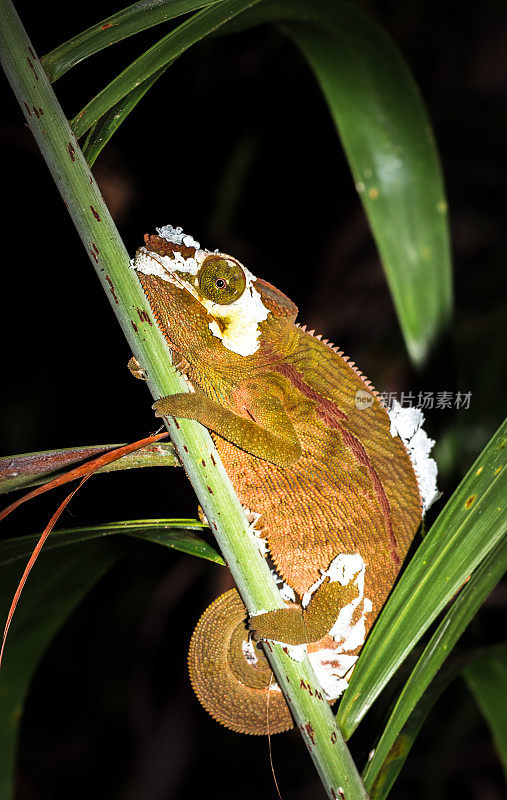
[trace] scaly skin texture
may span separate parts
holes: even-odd
[[[156,236],[147,236],[134,264],[147,297],[177,361],[181,359],[194,392],[167,397],[154,404],[158,414],[198,420],[212,432],[216,446],[242,504],[256,516],[256,529],[261,531],[278,574],[295,591],[296,601],[283,609],[254,617],[249,623],[255,639],[271,638],[290,644],[311,643],[309,651],[334,648],[336,653],[356,656],[364,638],[350,649],[328,635],[341,609],[353,608],[353,624],[363,615],[366,633],[370,629],[393,584],[421,518],[421,501],[413,468],[401,438],[391,436],[389,418],[370,385],[340,351],[296,325],[297,307],[280,292],[260,279],[244,277],[241,265],[230,257],[204,251]],[[266,706],[269,693],[269,731],[274,734],[293,725],[280,691],[271,690],[264,656],[253,649],[259,660],[251,664],[241,643],[248,642],[247,614],[235,591],[221,597],[204,613],[192,639],[189,658],[191,680],[200,701],[215,718],[232,729],[247,733],[267,733]],[[364,597],[371,601],[371,612],[361,598],[349,605],[359,594],[357,575],[343,584],[327,577],[302,608],[302,598],[337,556],[359,554],[364,562]],[[239,321],[255,311],[236,309],[237,303],[249,293],[263,311],[244,336]],[[369,392],[371,405],[357,408],[356,392]],[[223,304],[220,291],[230,292]]]

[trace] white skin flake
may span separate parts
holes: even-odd
[[[176,244],[196,248],[194,256],[185,259],[179,252],[162,256],[143,247],[138,250],[135,257],[131,262],[131,268],[144,274],[157,276],[169,282],[176,282],[185,287],[206,309],[214,319],[209,323],[209,327],[214,336],[221,340],[226,348],[242,356],[253,355],[259,349],[259,323],[265,320],[270,312],[264,305],[260,294],[254,287],[256,277],[246,268],[234,259],[224,254],[219,254],[227,261],[243,268],[246,280],[245,292],[238,299],[227,305],[218,304],[202,297],[191,283],[181,278],[181,273],[187,273],[195,278],[206,256],[210,255],[210,251],[199,249],[199,243],[184,234],[180,228],[166,226],[157,230],[162,237]],[[220,326],[216,320],[220,320]]]
[[[250,640],[244,640],[242,643],[242,651],[246,661],[249,665],[254,666],[258,662],[258,658],[256,654],[255,649],[254,643]]]
[[[411,459],[418,482],[423,512],[424,514],[440,495],[436,483],[438,469],[435,460],[428,455],[436,442],[429,438],[423,429],[424,417],[420,409],[410,407],[404,408],[395,399],[392,409],[388,411],[391,423],[391,433],[392,437],[399,435],[403,442]]]
[[[207,251],[195,250],[195,257],[184,258],[178,251],[170,256],[164,256],[141,247],[136,253],[135,257],[131,262],[131,268],[146,275],[155,275],[166,281],[171,282],[171,273],[177,272],[182,273],[187,273],[194,276],[198,273],[201,264],[209,253]],[[190,285],[185,282],[185,286],[196,296],[195,291]]]
[[[252,536],[261,555],[267,555],[268,551],[268,545],[267,540],[263,535],[264,529],[256,527],[258,524],[261,517],[260,513],[251,511],[249,508],[243,507],[248,520],[249,520],[248,532]]]
[[[284,650],[291,659],[297,662],[302,662],[304,658],[307,653],[307,649],[306,645],[288,645],[283,643],[279,643],[284,646]]]
[[[340,610],[336,621],[328,634],[336,641],[336,647],[307,653],[316,675],[328,699],[337,699],[348,686],[347,680],[359,656],[351,653],[363,644],[366,636],[366,616],[371,612],[373,607],[370,599],[364,596],[365,571],[366,567],[364,561],[358,552],[354,554],[339,554],[331,563],[328,569],[322,572],[321,578],[313,585],[305,596],[307,606],[312,595],[328,576],[332,582],[337,581],[345,587],[352,581],[357,590],[357,596]],[[287,645],[282,642],[277,642],[283,645],[290,657],[301,662],[308,649],[306,645]],[[281,578],[272,570],[277,583],[281,582]],[[259,611],[254,616],[265,612]]]
[[[158,234],[163,238],[173,243],[187,247],[193,247],[196,249],[200,249],[200,244],[189,235],[185,235],[181,227],[174,227],[170,225],[167,225],[160,228],[156,228]]]
[[[309,591],[310,596],[328,576],[332,582],[337,581],[345,587],[352,581],[357,589],[357,596],[340,610],[336,621],[328,634],[337,642],[336,647],[309,653],[311,664],[328,698],[335,699],[340,696],[348,685],[346,680],[358,657],[350,653],[363,644],[366,636],[366,617],[372,610],[372,601],[364,596],[365,564],[358,552],[354,554],[339,554],[331,563],[328,569],[322,573],[322,577]]]
[[[327,699],[334,700],[338,698],[345,690],[348,686],[348,680],[343,676],[347,675],[349,678],[358,656],[344,655],[337,654],[336,650],[326,649],[311,653],[307,653],[313,669],[326,695]]]

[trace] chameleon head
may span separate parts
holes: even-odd
[[[145,236],[145,246],[138,250],[131,265],[138,273],[151,305],[157,314],[158,306],[164,305],[166,309],[165,318],[161,321],[173,345],[178,347],[180,336],[185,335],[187,349],[193,328],[201,344],[213,349],[220,343],[230,351],[241,356],[250,356],[259,349],[260,324],[268,318],[271,309],[256,286],[257,278],[237,260],[225,254],[201,249],[198,242],[182,233],[181,229],[167,226],[157,229],[159,236]],[[188,330],[183,331],[183,319]]]
[[[172,344],[178,349],[183,336],[186,351],[192,344],[191,338],[195,335],[195,344],[213,350],[221,346],[243,357],[255,354],[260,346],[261,325],[273,315],[296,316],[298,310],[287,297],[273,287],[257,278],[237,260],[228,255],[203,249],[193,238],[184,234],[180,228],[167,226],[157,229],[158,236],[145,235],[145,246],[139,249],[130,265],[137,271],[149,301]]]

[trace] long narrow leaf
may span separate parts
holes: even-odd
[[[194,520],[176,519],[172,520],[140,520],[85,527],[60,531],[49,538],[38,561],[36,569],[27,583],[13,619],[0,677],[0,797],[7,800],[13,796],[13,774],[17,742],[17,733],[26,696],[32,676],[43,653],[61,626],[86,594],[123,553],[122,548],[96,540],[114,536],[114,541],[120,544],[118,534],[131,536],[159,545],[204,558],[220,564],[224,563],[215,549],[199,536],[198,531],[208,527]],[[25,561],[32,553],[40,536],[26,536],[0,542],[0,619],[3,624],[20,575],[20,561]]]
[[[507,539],[503,539],[488,556],[471,577],[439,625],[417,663],[397,700],[373,755],[363,774],[366,789],[370,791],[399,734],[427,688],[468,624],[507,568]]]
[[[438,673],[412,711],[401,731],[396,738],[369,793],[370,800],[385,800],[397,778],[428,715],[443,693],[454,679],[458,676],[462,667],[462,663],[460,659],[452,665],[448,665]]]
[[[87,478],[94,474],[100,468],[117,460],[123,456],[133,452],[136,452],[144,446],[152,444],[167,436],[168,432],[166,431],[120,447],[115,450],[101,454],[92,460],[73,469],[63,473],[36,489],[31,490],[5,508],[0,511],[0,521],[4,519],[18,507],[32,499],[46,492],[59,487],[79,478]]]
[[[88,163],[91,167],[102,150],[123,122],[157,80],[163,75],[169,64],[156,71],[148,80],[142,82],[119,101],[96,122],[90,130],[83,148],[83,153]]]
[[[0,494],[45,483],[67,468],[71,465],[109,450],[124,446],[124,444],[114,444],[112,445],[86,446],[14,455],[0,458]],[[96,474],[146,467],[163,466],[179,466],[181,462],[177,459],[172,443],[160,442],[136,451],[100,468]]]
[[[44,546],[44,552],[100,538],[115,536],[130,536],[212,561],[223,565],[223,560],[217,552],[199,533],[203,530],[208,530],[208,526],[192,519],[149,519],[147,520],[136,520],[122,521],[65,529],[53,533]],[[0,541],[0,569],[14,562],[28,558],[34,549],[39,537],[30,535]]]
[[[61,45],[40,59],[49,79],[53,82],[74,66],[87,58],[111,45],[151,27],[170,20],[187,13],[212,5],[221,0],[152,0],[148,2],[141,0],[94,25]]]
[[[89,102],[74,119],[71,124],[76,138],[80,137],[110,109],[138,85],[173,61],[192,45],[213,33],[237,15],[261,1],[259,0],[221,0],[223,1],[197,13],[161,39],[132,63]]]
[[[464,673],[465,680],[488,724],[507,779],[507,643],[503,643],[494,648],[491,648],[465,668]]]
[[[507,525],[507,516],[504,504],[506,489],[504,464],[507,423],[504,422],[469,471],[426,536],[385,606],[359,658],[349,685],[338,710],[337,720],[345,736],[350,736],[385,685],[410,651],[440,612],[478,566],[505,536]]]
[[[448,322],[452,303],[450,257],[445,194],[438,156],[430,125],[416,86],[396,47],[373,25],[358,15],[354,23],[331,33],[308,29],[303,25],[285,25],[286,29],[308,59],[327,99],[353,174],[355,185],[366,212],[382,261],[409,355],[416,365],[423,363],[431,347]]]
[[[17,734],[25,699],[32,676],[43,653],[61,626],[86,594],[123,553],[121,548],[97,539],[112,538],[119,544],[118,534],[130,536],[223,564],[221,557],[197,532],[206,527],[194,520],[177,519],[171,520],[142,520],[112,523],[60,531],[49,538],[38,561],[36,569],[27,583],[13,619],[0,677],[0,797],[7,800],[13,796],[13,775],[17,741]],[[3,624],[20,575],[20,562],[29,558],[40,537],[26,536],[0,542],[0,619]]]

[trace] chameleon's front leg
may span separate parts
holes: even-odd
[[[279,397],[273,394],[244,389],[242,399],[248,417],[241,416],[223,407],[200,391],[172,395],[161,399],[153,405],[157,416],[170,416],[195,420],[240,448],[260,458],[271,462],[281,467],[289,467],[299,459],[302,453],[301,446],[292,422]]]

